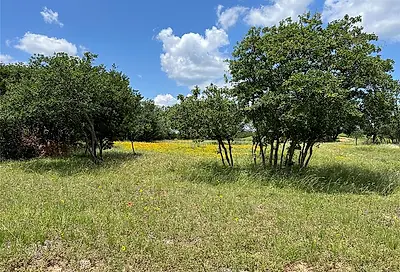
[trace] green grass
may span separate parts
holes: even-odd
[[[136,157],[121,149],[107,152],[104,165],[96,166],[82,156],[57,159],[38,159],[22,162],[0,162],[0,271],[308,271],[400,271],[400,148],[395,146],[355,146],[350,143],[325,143],[316,151],[309,170],[298,175],[263,170],[250,164],[250,154],[237,158],[237,166],[234,170],[221,167],[218,158],[191,156],[186,153],[146,151]]]

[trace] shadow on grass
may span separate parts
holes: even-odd
[[[78,153],[67,157],[57,158],[40,158],[22,162],[20,163],[20,167],[29,172],[42,173],[53,172],[53,171],[62,176],[68,176],[85,172],[88,173],[93,173],[112,168],[121,164],[125,162],[130,161],[136,159],[142,155],[138,154],[135,155],[131,153],[121,152],[106,152],[102,155],[104,160],[101,164],[96,164],[91,161],[90,157],[82,153]]]
[[[223,183],[232,183],[240,181],[247,181],[267,185],[272,185],[283,188],[295,188],[310,192],[318,192],[331,194],[340,193],[366,194],[371,193],[377,193],[381,195],[390,195],[400,184],[400,176],[393,172],[384,171],[380,172],[372,171],[368,169],[352,165],[336,164],[332,164],[324,166],[315,166],[303,171],[294,171],[290,172],[267,169],[257,166],[252,165],[232,168],[224,167],[217,163],[213,163],[203,162],[198,168],[187,173],[187,178],[194,182],[202,182],[215,185]]]
[[[181,174],[182,178],[188,181],[206,183],[216,185],[224,183],[247,182],[265,185],[272,185],[283,188],[295,188],[310,192],[318,192],[331,194],[340,193],[366,194],[371,193],[377,193],[383,195],[389,195],[400,186],[400,175],[392,171],[375,171],[354,165],[346,164],[329,164],[321,166],[313,166],[305,171],[298,172],[276,171],[252,165],[235,166],[234,168],[224,167],[220,163],[208,161],[202,161],[192,167],[183,167]],[[99,165],[94,164],[89,158],[83,154],[78,154],[65,158],[51,158],[37,159],[21,162],[19,166],[27,172],[46,173],[53,171],[62,176],[68,176],[81,173],[99,173],[113,168],[126,162],[134,160],[141,156],[140,154],[135,155],[131,153],[110,151],[104,154],[104,162]]]

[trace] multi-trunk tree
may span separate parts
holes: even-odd
[[[233,86],[233,94],[255,129],[255,150],[258,146],[263,164],[267,164],[267,145],[269,149],[268,163],[274,167],[290,167],[297,164],[300,169],[307,167],[317,143],[336,136],[345,127],[347,120],[353,120],[360,115],[359,106],[370,93],[384,92],[386,86],[393,81],[390,74],[393,68],[393,61],[381,59],[380,49],[375,43],[377,35],[365,33],[358,24],[361,19],[347,17],[324,25],[319,14],[314,15],[304,14],[296,22],[289,19],[283,20],[276,26],[261,28],[252,28],[241,42],[235,47],[232,60],[229,60],[230,72],[230,81]],[[294,158],[297,149],[298,159]]]

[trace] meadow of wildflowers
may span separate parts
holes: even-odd
[[[222,167],[215,143],[210,142],[194,143],[190,141],[166,141],[151,143],[135,143],[137,155],[132,155],[130,143],[117,142],[114,149],[105,153],[106,161],[101,165],[95,165],[81,155],[64,158],[48,158],[0,163],[0,271],[315,271],[400,271],[400,194],[399,190],[400,148],[388,145],[374,146],[361,145],[355,146],[352,142],[323,144],[317,149],[309,169],[300,174],[280,173],[252,165],[250,143],[235,144],[233,153],[238,162],[234,168]]]

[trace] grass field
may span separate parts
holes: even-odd
[[[280,173],[261,169],[251,164],[251,146],[245,143],[235,145],[233,153],[237,163],[234,170],[222,167],[214,144],[174,141],[168,142],[136,144],[138,155],[134,156],[130,153],[130,143],[117,143],[116,148],[105,153],[105,162],[98,167],[82,156],[53,159],[37,159],[21,162],[0,162],[0,271],[257,271],[400,271],[400,147],[388,145],[374,146],[358,145],[348,142],[322,144],[316,151],[308,171],[297,174]]]

